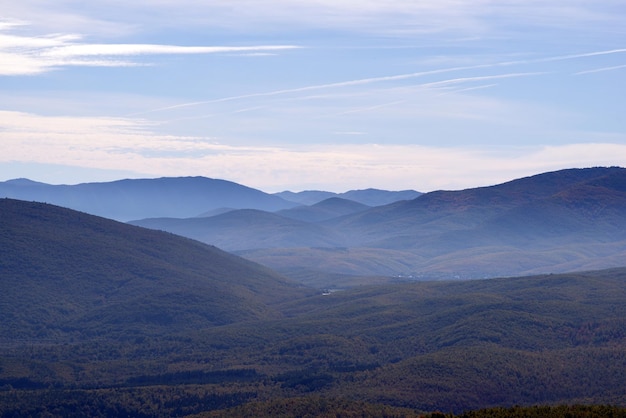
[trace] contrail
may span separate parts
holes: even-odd
[[[136,116],[156,112],[206,104],[223,102],[258,97],[264,97],[324,89],[368,84],[380,82],[400,80],[430,75],[456,71],[474,69],[491,67],[491,64],[481,64],[481,65],[457,67],[396,75],[370,78],[333,83],[308,86],[290,89],[279,90],[270,92],[254,93],[245,95],[233,96],[203,101],[191,102],[143,111],[130,114],[127,116]]]
[[[514,73],[497,75],[469,77],[458,78],[416,85],[415,87],[422,88],[426,88],[477,81],[508,78],[542,75],[547,73],[539,72],[531,72],[527,73]],[[363,112],[396,105],[408,102],[408,100],[400,100],[361,108],[353,109],[338,113],[322,116],[318,118],[325,118],[345,115],[348,114]],[[479,88],[484,88],[489,86],[479,86],[481,87],[476,87],[458,90],[457,92]]]
[[[615,66],[600,68],[589,70],[574,73],[574,75],[580,75],[594,73],[600,72],[609,71],[625,68],[626,68],[626,65],[617,65],[619,66]]]
[[[175,105],[157,108],[130,114],[126,116],[136,116],[163,111],[214,103],[224,102],[259,97],[267,97],[316,90],[351,86],[401,80],[451,72],[489,68],[493,68],[501,66],[506,66],[547,62],[621,53],[626,52],[626,48],[609,50],[577,54],[540,58],[530,60],[508,61],[497,63],[455,67],[403,74],[387,76],[359,79],[354,80],[288,89],[226,97],[202,101],[191,102]],[[435,83],[448,83],[452,81],[443,81]],[[529,75],[538,73],[519,73]],[[504,76],[490,76],[503,78]]]

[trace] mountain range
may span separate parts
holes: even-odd
[[[301,196],[307,196],[311,193],[325,196],[317,200],[313,199],[313,204],[330,197],[350,196],[354,202],[392,202],[420,195],[414,191],[403,191],[397,192],[373,189],[350,191],[339,195],[329,192],[303,192],[299,193],[285,192],[272,195],[259,190],[229,181],[202,177],[165,177],[153,179],[128,179],[110,182],[96,183],[83,183],[75,185],[54,185],[23,179],[17,179],[0,182],[0,196],[22,200],[44,202],[120,221],[126,221],[154,217],[173,217],[182,218],[213,215],[236,209],[256,209],[272,212],[301,206]]]
[[[368,207],[333,198],[311,205],[278,211],[271,214],[254,211],[241,211],[199,219],[148,219],[132,221],[133,224],[172,232],[217,245],[292,276],[314,274],[378,275],[429,278],[475,278],[583,270],[621,266],[626,258],[626,168],[570,169],[536,175],[493,186],[456,191],[438,191],[422,194],[415,199],[399,201],[384,206]]]
[[[360,282],[379,282],[378,277],[409,279],[475,278],[536,274],[619,267],[626,255],[626,170],[618,167],[597,167],[548,172],[492,186],[453,191],[436,191],[422,194],[413,191],[391,192],[373,189],[359,190],[338,194],[323,191],[285,192],[273,195],[231,182],[200,177],[148,179],[60,186],[48,185],[21,179],[0,183],[0,195],[47,202],[149,228],[171,232],[210,244],[260,263],[307,284],[321,287],[343,287],[357,283],[356,277],[369,276]],[[394,200],[388,204],[373,206],[349,198],[370,202]],[[308,205],[300,204],[296,200],[314,202]]]
[[[211,411],[218,416],[252,416],[301,415],[316,410],[334,417],[332,409],[359,409],[352,416],[367,416],[366,411],[380,411],[374,416],[413,415],[441,410],[457,413],[472,409],[521,405],[604,404],[625,406],[623,378],[626,367],[626,269],[481,280],[410,282],[373,286],[359,286],[345,291],[323,292],[302,286],[266,268],[203,243],[164,232],[150,230],[47,204],[0,198],[0,412],[1,416],[196,416]],[[613,169],[607,176],[583,182],[587,187],[615,190],[622,186]],[[594,214],[592,201],[584,213]],[[550,204],[554,193],[545,192]],[[543,416],[536,407],[533,416]]]
[[[324,191],[304,191],[295,193],[288,191],[277,193],[275,195],[289,201],[295,202],[307,206],[313,205],[327,199],[335,197],[349,200],[360,203],[367,206],[380,206],[396,202],[402,200],[410,200],[415,198],[422,194],[422,193],[413,190],[391,191],[370,188],[361,190],[353,190],[342,193],[335,193]]]
[[[85,183],[74,185],[53,185],[22,179],[10,180],[0,184],[0,197],[49,203],[100,216],[122,221],[150,217],[193,217],[208,211],[224,207],[237,209],[246,208],[253,208],[271,211],[292,208],[297,204],[246,186],[224,180],[212,179],[201,177],[181,177],[177,178],[142,179],[130,179],[100,183]]]

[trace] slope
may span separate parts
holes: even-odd
[[[493,186],[454,191],[437,191],[424,194],[415,199],[375,208],[352,216],[326,222],[330,226],[341,229],[353,235],[360,245],[366,244],[371,241],[412,235],[416,240],[437,233],[471,229],[494,217],[504,215],[506,211],[546,199],[567,189],[611,175],[625,176],[626,169],[616,167],[606,168],[570,169],[536,175]],[[624,192],[616,188],[619,193]]]
[[[346,237],[343,245],[351,250],[336,255],[334,265],[370,266],[375,260],[380,268],[373,270],[325,270],[332,273],[404,275],[451,278],[455,277],[472,278],[604,268],[622,266],[626,255],[626,169],[612,168],[574,169],[542,174],[490,187],[457,191],[443,191],[428,193],[412,200],[374,208],[321,223]],[[291,263],[281,252],[259,251],[255,253],[246,253],[246,257],[259,261],[274,268],[326,268],[322,258],[295,256]],[[362,264],[357,254],[365,254],[358,248],[383,249],[387,252],[377,260],[375,255]],[[402,261],[408,267],[403,270],[394,270],[388,259]]]
[[[51,205],[0,198],[0,274],[3,290],[0,294],[0,335],[3,341],[85,338],[89,336],[119,334],[133,337],[215,326],[246,320],[277,317],[281,314],[271,306],[281,300],[303,294],[302,290],[286,279],[261,266],[201,243],[166,233],[136,227]]]
[[[371,207],[351,200],[335,197],[331,197],[310,206],[301,206],[276,212],[276,214],[293,219],[309,222],[319,222],[335,218],[360,212],[370,208]]]
[[[130,224],[154,229],[158,229],[189,237],[230,251],[260,248],[277,248],[309,246],[331,247],[341,245],[342,237],[329,228],[297,220],[258,210],[244,209],[232,211],[212,217],[179,219],[171,218],[159,218],[131,221]]]

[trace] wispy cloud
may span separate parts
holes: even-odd
[[[498,66],[498,64],[482,64],[470,66],[455,67],[387,76],[357,79],[333,83],[306,86],[302,87],[241,95],[213,99],[209,100],[184,103],[137,112],[128,116],[134,116],[163,111],[171,110],[208,104],[262,97],[275,96],[319,90],[340,88],[367,85],[377,83],[401,81],[414,78],[447,73],[465,70],[470,70],[487,68]],[[472,79],[505,78],[518,77],[524,75],[536,75],[539,73],[530,73],[518,74],[514,74],[478,77]],[[433,85],[458,83],[471,80],[469,78],[459,79],[444,80],[431,83]]]
[[[112,7],[110,0],[93,0],[89,3],[100,18],[91,20],[108,21],[114,15],[125,16],[128,22],[138,21],[138,16],[156,26],[196,25],[226,28],[231,31],[275,31],[278,26],[291,30],[297,29],[328,28],[344,31],[383,32],[387,34],[428,33],[453,33],[461,35],[484,35],[497,25],[527,25],[549,27],[566,27],[577,29],[591,22],[619,27],[621,23],[613,11],[620,6],[619,0],[597,0],[593,2],[574,2],[566,0],[541,1],[537,0],[444,0],[434,1],[390,0],[382,2],[375,0],[345,0],[341,1],[321,0],[218,0],[207,2],[192,0],[137,0],[130,2],[114,2]],[[43,20],[47,4],[34,0],[23,0],[8,5],[4,13],[21,12]],[[71,3],[66,1],[57,1],[59,9],[72,12]]]
[[[240,46],[189,46],[146,44],[114,44],[90,43],[82,42],[82,36],[75,34],[55,34],[40,36],[28,36],[5,33],[21,24],[7,22],[0,26],[0,71],[0,75],[33,75],[68,66],[128,66],[145,65],[132,60],[133,56],[172,54],[204,54],[227,53],[267,53],[298,48],[294,45],[262,45]],[[131,59],[118,59],[122,57]]]
[[[581,75],[595,73],[609,71],[617,70],[621,69],[626,68],[626,65],[619,65],[615,66],[612,66],[608,67],[598,68],[590,70],[582,71],[573,74],[576,75]]]
[[[184,46],[162,45],[140,44],[75,44],[51,48],[41,52],[41,56],[45,57],[60,58],[90,57],[93,56],[126,56],[145,55],[168,54],[204,54],[217,53],[261,51],[274,51],[297,48],[296,46],[280,45],[258,46]]]
[[[612,49],[578,54],[560,55],[532,59],[509,61],[462,66],[456,66],[445,68],[394,75],[356,79],[332,83],[313,85],[294,88],[224,97],[207,100],[183,103],[140,111],[128,116],[137,116],[152,113],[217,103],[264,97],[276,96],[320,90],[342,88],[356,86],[363,86],[377,83],[396,82],[420,77],[433,76],[449,73],[474,70],[484,70],[502,67],[508,67],[541,63],[546,62],[560,61],[608,55],[626,53],[626,49]],[[434,87],[444,85],[486,80],[535,76],[546,74],[546,72],[519,72],[513,73],[445,79],[422,85],[426,87]]]

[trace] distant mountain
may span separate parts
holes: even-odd
[[[369,188],[371,189],[358,190],[354,190],[339,194],[339,196],[343,198],[359,202],[369,206],[381,206],[404,200],[411,200],[419,197],[422,193],[413,190],[395,191],[389,191]]]
[[[626,170],[621,167],[565,170],[537,175],[494,186],[456,191],[440,191],[428,193],[410,201],[404,201],[321,222],[346,238],[341,246],[351,250],[333,253],[333,264],[324,263],[326,252],[314,250],[305,257],[296,253],[290,262],[280,251],[263,251],[247,252],[246,257],[280,269],[298,268],[323,270],[332,265],[331,273],[404,275],[435,278],[469,278],[531,274],[545,272],[560,272],[622,266],[626,257]],[[365,249],[381,249],[380,257]],[[405,270],[398,270],[398,261],[405,265]],[[379,267],[372,270],[373,263]]]
[[[138,187],[136,195],[120,193],[111,193],[108,200],[99,195],[93,195],[94,203],[117,202],[115,207],[107,207],[105,211],[124,210],[126,214],[146,211],[187,213],[174,216],[138,217],[134,224],[179,234],[241,254],[250,259],[310,283],[310,278],[322,275],[391,276],[414,278],[479,278],[607,268],[622,266],[626,257],[626,169],[617,167],[563,170],[535,175],[492,186],[456,191],[437,191],[421,195],[417,198],[369,208],[336,196],[306,207],[299,206],[277,211],[239,210],[236,205],[225,204],[229,193],[217,193],[216,185],[224,185],[225,190],[240,190],[245,187],[225,182],[201,178],[159,179],[152,181],[126,181]],[[46,188],[50,186],[23,180],[3,183],[21,190]],[[205,196],[216,196],[220,206],[211,208]],[[152,202],[153,208],[134,208],[134,202]],[[262,196],[280,199],[252,189],[246,195]],[[128,196],[129,205],[120,204],[120,196]],[[234,209],[216,216],[208,216],[223,211],[226,206]],[[153,195],[146,193],[147,185],[154,185]],[[165,183],[188,188],[163,187]],[[202,194],[196,190],[213,190]],[[337,286],[355,281],[338,282]],[[104,183],[110,189],[115,183]]]
[[[123,338],[202,328],[254,319],[278,318],[282,314],[271,306],[281,300],[302,294],[298,286],[264,267],[204,244],[167,233],[149,230],[46,204],[0,198],[0,277],[3,285],[0,294],[0,345],[12,340],[73,340],[104,334]]]
[[[353,190],[342,193],[336,193],[320,191],[305,191],[294,193],[295,192],[286,191],[274,194],[286,200],[299,203],[303,205],[312,205],[332,197],[337,197],[357,202],[369,206],[379,206],[388,204],[402,200],[408,200],[413,199],[421,195],[421,193],[413,190],[393,191],[382,190],[370,188],[363,190]]]
[[[219,215],[233,211],[237,210],[239,209],[222,207],[222,208],[213,209],[209,211],[200,214],[195,217],[210,217]]]
[[[290,209],[277,211],[276,214],[286,217],[307,222],[318,222],[363,211],[371,207],[351,200],[333,197],[309,206],[300,206]]]
[[[343,242],[343,238],[331,229],[318,225],[289,218],[272,213],[249,209],[241,209],[227,212],[216,216],[179,219],[175,218],[150,218],[141,220],[131,221],[130,224],[148,228],[162,230],[181,235],[217,246],[226,250],[244,250],[262,248],[273,248],[315,246],[320,247],[335,246]]]
[[[249,208],[273,211],[290,208],[298,205],[273,195],[229,181],[199,177],[185,177],[167,178],[153,179],[131,179],[100,183],[86,183],[75,185],[52,185],[34,182],[26,179],[18,179],[0,183],[0,196],[23,200],[45,202],[121,221],[151,217],[192,217],[218,208],[229,207],[237,209]]]
[[[228,251],[240,251],[254,249],[312,247],[320,247],[325,248],[342,246],[346,238],[332,229],[319,224],[322,221],[367,210],[368,206],[349,200],[334,197],[310,206],[301,206],[272,213],[253,209],[230,210],[226,209],[216,211],[217,215],[211,216],[211,212],[195,218],[148,218],[128,222],[137,226],[166,231],[215,245]]]
[[[209,218],[203,221],[165,219],[137,221],[136,225],[165,230],[217,245],[231,251],[245,251],[246,257],[300,279],[314,277],[316,273],[359,275],[380,275],[425,278],[477,278],[606,268],[622,266],[626,257],[626,168],[599,168],[564,170],[536,175],[493,186],[455,191],[439,191],[423,194],[414,199],[368,208],[347,200],[334,197],[310,206],[302,206],[270,214],[261,212],[239,211]]]
[[[389,247],[396,245],[406,248],[408,244],[406,240],[414,242],[441,234],[484,228],[498,218],[501,226],[505,218],[510,223],[519,222],[519,227],[485,232],[495,237],[516,239],[522,231],[529,232],[528,228],[521,226],[531,217],[535,223],[542,219],[546,222],[552,222],[556,219],[546,221],[544,217],[529,216],[530,211],[537,211],[550,204],[553,218],[561,217],[560,222],[569,221],[569,232],[576,233],[581,225],[572,219],[573,215],[586,217],[596,226],[604,221],[622,223],[621,215],[626,209],[625,201],[626,193],[621,184],[626,178],[626,168],[607,168],[575,169],[546,173],[493,186],[457,191],[438,191],[425,194],[416,199],[376,208],[337,220],[330,221],[328,225],[351,234],[361,244]],[[596,211],[595,217],[584,215],[585,211]],[[397,244],[382,244],[384,240],[393,241]],[[609,206],[611,210],[601,211]],[[599,234],[607,232],[604,228]]]
[[[277,193],[274,193],[274,195],[282,198],[289,201],[297,203],[301,205],[312,205],[326,199],[333,197],[337,197],[337,194],[332,192],[312,190],[297,192],[285,191]]]

